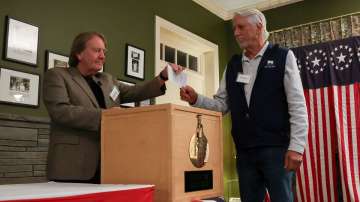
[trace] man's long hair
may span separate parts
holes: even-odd
[[[106,48],[106,40],[103,34],[96,32],[85,32],[78,34],[73,41],[70,54],[69,60],[69,64],[71,67],[75,67],[78,65],[79,61],[77,57],[77,54],[81,53],[86,47],[86,43],[95,36],[97,36],[102,39]]]

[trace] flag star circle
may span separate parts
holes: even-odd
[[[353,53],[352,52],[353,49],[348,45],[340,45],[334,48],[334,50],[336,50],[331,52],[331,57],[330,62],[331,60],[331,65],[335,67],[335,69],[341,71],[347,69],[351,66]]]
[[[338,59],[338,63],[344,62],[345,64],[345,60],[346,56],[344,55],[342,54],[344,53],[339,53],[341,54],[337,57],[336,58]]]
[[[316,56],[315,59],[311,61],[313,63],[313,67],[321,65],[318,63],[322,60],[319,60]]]
[[[326,52],[321,49],[314,49],[306,54],[306,58],[305,65],[306,70],[312,74],[318,74],[322,72],[326,69],[326,65],[328,58],[326,54]]]

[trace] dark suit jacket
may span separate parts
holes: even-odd
[[[71,68],[54,68],[47,71],[44,78],[43,89],[43,99],[51,119],[50,143],[48,157],[48,178],[51,180],[90,180],[94,175],[99,162],[100,146],[100,128],[101,110],[94,95],[85,79],[81,75],[77,68],[69,67]],[[110,75],[106,73],[99,73],[93,76],[94,81],[100,85],[104,96],[106,108],[117,107],[121,103],[132,101],[139,101],[164,94],[159,82],[156,78],[141,85],[129,86],[120,83]],[[121,93],[115,101],[109,96],[111,92],[116,85]]]

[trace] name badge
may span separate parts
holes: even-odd
[[[115,86],[114,86],[110,94],[110,96],[114,102],[116,100],[120,93],[119,89]]]
[[[250,75],[242,74],[243,73],[238,73],[236,81],[237,82],[248,84],[250,81]]]

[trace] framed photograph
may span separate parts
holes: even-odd
[[[27,73],[8,69],[4,68],[0,68],[0,102],[11,104],[15,104],[33,107],[39,107],[39,84],[40,76],[35,74]]]
[[[57,53],[47,50],[46,53],[46,70],[56,67],[60,67],[67,68],[69,67],[68,60],[69,62],[69,57],[65,55]]]
[[[138,79],[144,80],[144,74],[145,56],[145,50],[134,46],[129,44],[126,44],[126,76],[132,77]]]
[[[129,108],[127,107],[135,107],[136,105],[136,103],[134,102],[130,102],[132,103],[123,103],[122,102],[121,107]],[[117,80],[120,82],[126,85],[133,86],[136,84],[131,82],[121,80]]]
[[[39,28],[33,25],[25,23],[7,16],[6,20],[7,26],[5,51],[4,52],[5,59],[34,66],[38,65],[37,64],[37,59],[39,32]]]

